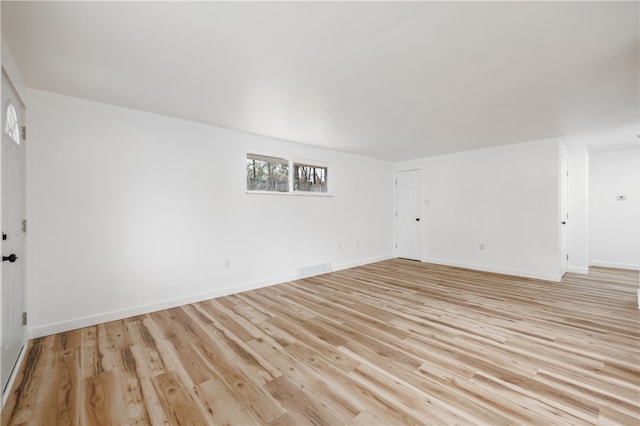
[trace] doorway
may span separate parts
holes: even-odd
[[[640,148],[603,150],[590,153],[589,199],[589,216],[590,254],[589,265],[594,266],[636,270],[640,270],[640,186]]]

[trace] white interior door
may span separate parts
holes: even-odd
[[[396,177],[396,253],[397,257],[415,260],[421,259],[421,191],[421,170],[412,170],[408,171],[397,172]]]
[[[24,343],[24,328],[22,318],[24,303],[24,267],[23,198],[24,194],[22,153],[24,149],[21,134],[24,107],[6,75],[2,72],[2,120],[1,177],[1,202],[2,250],[3,260],[1,268],[1,317],[2,323],[0,370],[3,394]]]
[[[568,270],[568,211],[568,161],[566,157],[562,156],[561,159],[560,193],[560,234],[561,256],[561,271],[564,275]]]

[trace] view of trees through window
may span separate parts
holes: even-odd
[[[293,186],[295,191],[322,192],[327,192],[327,168],[325,167],[316,166],[294,163],[293,167],[294,171],[293,175],[294,181]]]
[[[247,154],[246,159],[246,167],[247,191],[284,192],[303,192],[328,193],[327,179],[328,167],[316,165],[292,162],[283,158],[254,154]],[[292,169],[291,178],[288,170]]]
[[[246,173],[247,171],[247,190],[260,191],[285,192],[289,192],[289,167],[288,160],[280,158],[263,156],[251,154],[247,154]]]

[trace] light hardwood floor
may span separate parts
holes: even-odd
[[[536,424],[640,424],[640,315],[636,307],[637,272],[596,268],[587,276],[568,274],[561,284],[399,260],[392,260],[41,338],[30,341],[22,368],[2,414],[2,425],[105,424],[239,424],[395,424]]]

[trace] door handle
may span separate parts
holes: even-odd
[[[561,224],[566,225],[566,221],[562,221]]]
[[[12,254],[8,256],[3,256],[3,262],[6,261],[8,261],[12,263],[16,261],[19,258],[14,254]]]
[[[416,218],[415,220],[419,222],[420,220],[420,218]]]

